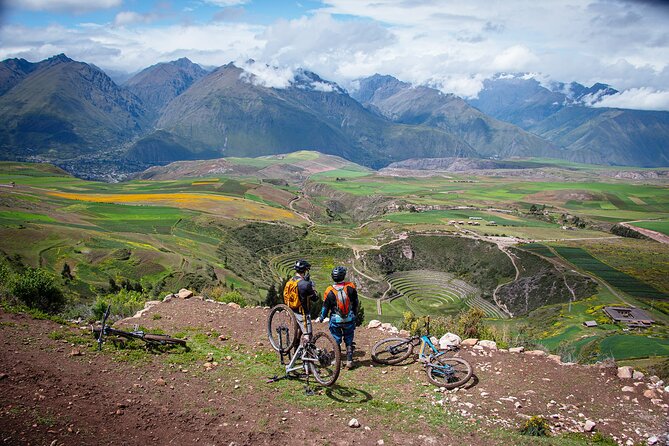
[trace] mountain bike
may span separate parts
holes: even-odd
[[[381,364],[394,365],[402,362],[411,356],[415,347],[420,345],[418,359],[426,368],[428,381],[437,386],[449,389],[460,387],[467,383],[472,376],[473,372],[471,365],[465,360],[459,357],[447,356],[445,354],[458,350],[454,345],[440,351],[432,342],[429,336],[429,318],[427,328],[427,334],[414,336],[408,338],[398,337],[387,338],[378,342],[372,347],[371,356],[373,361]]]
[[[176,338],[166,335],[145,333],[137,329],[129,332],[115,329],[106,323],[110,313],[111,305],[109,305],[103,316],[100,327],[92,327],[92,331],[97,340],[98,346],[98,350],[101,350],[105,340],[105,336],[114,336],[129,339],[138,339],[144,342],[148,348],[159,346],[176,345],[187,347],[186,340]]]
[[[291,374],[300,371],[307,377],[307,393],[311,394],[309,387],[309,376],[313,375],[316,381],[320,384],[327,387],[332,386],[338,378],[341,366],[341,355],[339,347],[330,333],[323,332],[313,333],[311,319],[308,312],[304,319],[304,326],[299,324],[293,310],[283,303],[271,308],[268,318],[267,325],[269,342],[275,350],[279,353],[281,365],[285,367],[285,379]],[[272,382],[282,378],[275,376],[268,380]]]

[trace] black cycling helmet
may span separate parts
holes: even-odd
[[[332,279],[336,282],[342,282],[344,279],[347,273],[347,269],[343,266],[336,266],[332,271],[331,275]]]
[[[301,259],[296,261],[293,267],[297,273],[303,273],[311,268],[311,266],[309,262],[303,259]]]

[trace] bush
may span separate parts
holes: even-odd
[[[546,419],[540,416],[533,416],[522,425],[519,432],[523,435],[532,436],[542,437],[546,437],[550,435],[550,430],[549,425]]]
[[[98,296],[92,307],[93,316],[98,320],[102,318],[108,306],[111,305],[111,314],[122,317],[128,317],[132,316],[138,311],[144,308],[144,303],[148,300],[148,296],[136,291],[130,291],[123,289],[117,293],[107,294],[102,296]]]
[[[62,309],[65,303],[65,297],[62,291],[57,284],[57,280],[52,274],[45,270],[40,268],[28,268],[24,273],[13,276],[9,284],[9,292],[30,308],[38,309],[48,313],[55,313]]]
[[[477,308],[470,308],[469,310],[462,312],[458,315],[458,320],[457,324],[459,333],[465,338],[481,338],[483,334],[484,330],[483,318],[485,317],[485,313],[481,310]]]
[[[247,302],[244,298],[239,291],[231,291],[224,294],[214,298],[215,301],[226,303],[235,303],[243,307],[247,306]]]

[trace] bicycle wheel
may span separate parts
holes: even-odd
[[[371,356],[372,360],[378,363],[391,365],[400,363],[411,355],[413,351],[413,344],[410,339],[406,338],[394,337],[382,340],[378,342],[372,347]]]
[[[276,351],[282,353],[287,353],[296,345],[299,339],[300,330],[294,313],[286,304],[279,304],[272,308],[269,314],[267,322],[267,326],[269,342]]]
[[[451,357],[446,357],[443,355],[435,358],[431,358],[430,362],[426,365],[427,378],[434,385],[448,389],[452,389],[464,385],[471,377],[473,372],[470,364],[465,360],[461,358]]]
[[[333,338],[329,333],[321,332],[315,334],[312,341],[307,344],[306,356],[316,360],[309,362],[309,369],[319,383],[324,386],[330,386],[334,384],[338,377],[341,365],[341,357],[339,347]]]
[[[145,334],[143,338],[144,341],[151,344],[170,345],[179,345],[186,346],[186,341],[182,339],[174,338],[170,336],[166,335],[154,334]]]

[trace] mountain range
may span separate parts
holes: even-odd
[[[528,75],[500,75],[486,81],[477,98],[468,101],[427,86],[414,86],[390,76],[376,75],[360,80],[352,93],[312,72],[298,69],[290,80],[280,85],[268,84],[259,73],[274,69],[252,61],[237,65],[231,63],[209,71],[185,58],[148,67],[119,85],[96,66],[72,60],[61,54],[35,64],[19,58],[0,61],[0,157],[6,159],[32,159],[64,162],[77,175],[75,159],[114,159],[118,160],[115,168],[122,168],[124,159],[134,169],[181,160],[215,158],[225,156],[257,156],[312,149],[338,156],[376,169],[408,158],[470,157],[475,158],[549,157],[591,163],[649,167],[669,165],[669,112],[633,110],[591,107],[592,103],[617,91],[603,83],[587,87],[576,83],[543,85]]]

